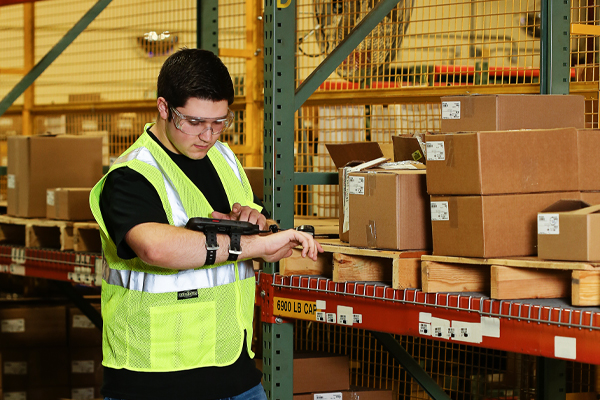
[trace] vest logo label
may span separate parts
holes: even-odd
[[[182,291],[177,293],[177,299],[179,300],[183,300],[193,298],[197,298],[198,296],[198,290],[185,290],[187,291]]]

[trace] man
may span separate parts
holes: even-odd
[[[264,230],[268,225],[265,213],[255,199],[241,165],[229,147],[218,141],[219,135],[232,123],[233,115],[228,107],[234,99],[233,83],[227,69],[218,58],[210,52],[197,49],[182,49],[169,57],[161,68],[157,86],[158,121],[147,125],[139,139],[117,159],[107,174],[94,188],[90,197],[91,208],[100,227],[104,259],[102,293],[104,382],[102,392],[106,398],[131,400],[144,399],[265,399],[260,372],[255,368],[251,348],[255,282],[251,259],[260,258],[272,262],[291,255],[292,247],[303,246],[302,255],[314,259],[323,248],[309,235],[291,229],[264,236],[242,236],[239,242],[225,235],[207,235],[184,227],[191,217],[207,217],[246,221],[257,224]]]

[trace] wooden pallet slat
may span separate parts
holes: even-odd
[[[562,298],[569,297],[571,289],[570,290],[571,271],[567,270],[521,268],[501,266],[491,266],[491,297],[495,299],[520,299],[543,298]]]
[[[422,275],[422,290],[425,292],[485,292],[489,291],[489,268],[481,268],[480,266],[440,263],[432,261],[422,261],[421,269]]]
[[[600,271],[573,271],[571,285],[571,301],[574,306],[595,306],[600,305]]]
[[[101,241],[98,224],[94,222],[76,222],[73,226],[74,245],[73,246],[74,251],[83,252],[101,253],[102,249]]]

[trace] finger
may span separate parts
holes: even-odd
[[[258,216],[256,224],[259,225],[259,229],[264,230],[268,229],[267,220],[265,216],[260,213],[256,212],[258,213]]]
[[[232,219],[230,215],[215,211],[214,210],[211,214],[211,217],[217,219],[221,219],[230,220]]]
[[[241,204],[236,202],[232,206],[232,213],[238,215],[239,217],[240,211],[241,213],[243,206],[242,208]]]
[[[239,220],[242,221],[252,222],[250,219],[250,217],[252,209],[249,207],[242,207],[239,214]]]

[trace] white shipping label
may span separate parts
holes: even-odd
[[[27,398],[26,392],[5,392],[4,395],[4,400],[26,400]]]
[[[555,336],[554,344],[555,348],[554,349],[555,357],[558,358],[570,359],[575,360],[577,355],[576,342],[576,338],[571,337],[567,337]]]
[[[74,360],[76,361],[72,361],[72,373],[94,373],[94,361],[92,360]]]
[[[451,321],[449,320],[437,318],[432,318],[431,322],[432,336],[438,338],[449,339],[449,329],[451,325]]]
[[[72,395],[71,395],[73,400],[93,400],[94,398],[94,389],[93,387],[90,387],[86,388],[77,388],[72,389]]]
[[[444,141],[430,141],[426,143],[427,161],[445,161],[445,146]]]
[[[365,191],[364,189],[365,185],[365,178],[363,177],[350,176],[348,180],[349,186],[349,193],[351,194],[364,195]]]
[[[539,213],[538,216],[538,234],[545,235],[557,235],[560,233],[559,224],[559,214],[543,214]]]
[[[54,199],[55,195],[55,191],[53,190],[47,190],[46,195],[46,204],[52,206],[56,205],[55,204],[55,200]]]
[[[447,201],[431,201],[431,221],[449,221],[449,210]]]
[[[432,335],[431,324],[432,323],[419,322],[419,333],[422,335],[430,336]]]
[[[341,392],[333,392],[331,393],[315,393],[314,396],[314,400],[342,400],[343,396]]]
[[[4,362],[4,374],[9,375],[27,375],[27,362]]]
[[[337,317],[338,323],[343,325],[352,326],[354,321],[353,318],[353,309],[352,307],[342,306],[338,306],[337,309]]]
[[[74,315],[73,318],[73,322],[72,327],[74,328],[95,329],[95,326],[87,316],[83,315]]]
[[[25,321],[22,317],[21,319],[6,319],[1,321],[1,329],[0,327],[1,332],[6,333],[10,333],[25,332]]]
[[[335,324],[336,322],[336,320],[337,314],[333,313],[326,313],[326,321],[327,323],[331,323]]]
[[[325,312],[321,311],[317,311],[316,314],[316,321],[319,322],[325,322]]]
[[[460,119],[461,109],[461,105],[460,101],[443,101],[442,104],[442,119]]]
[[[10,189],[15,189],[16,187],[16,178],[14,174],[8,174],[7,177],[7,188]]]

